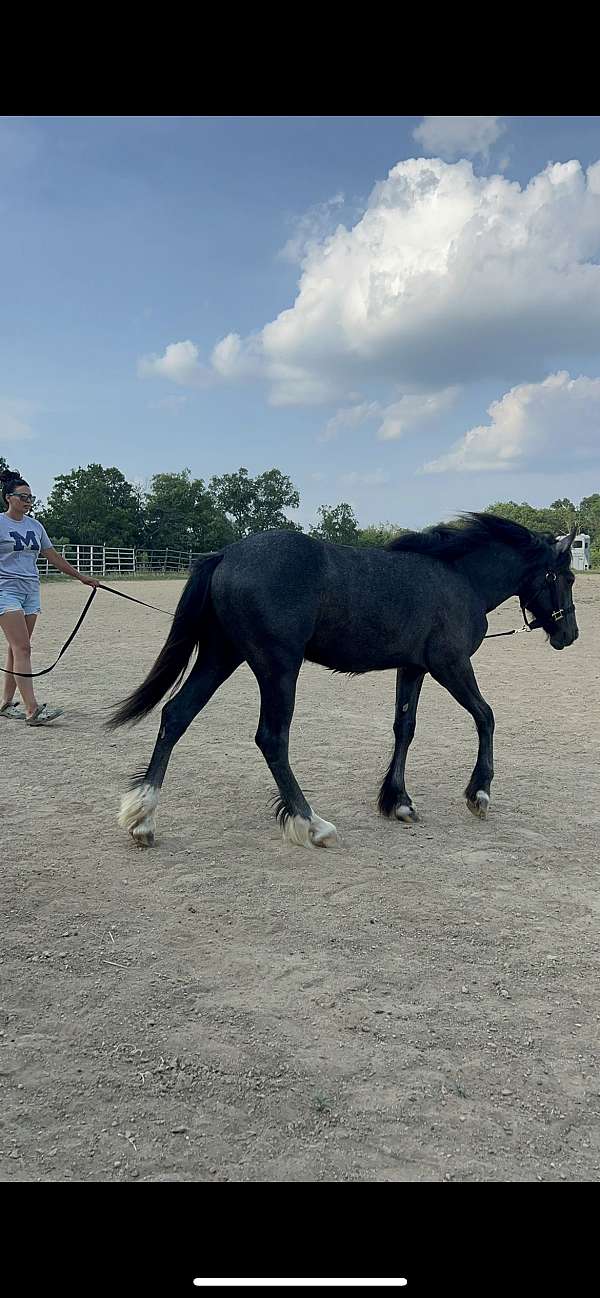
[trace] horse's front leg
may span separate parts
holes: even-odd
[[[425,673],[421,668],[400,668],[397,673],[395,717],[394,724],[395,746],[391,761],[380,790],[378,803],[381,814],[408,824],[416,822],[418,818],[415,804],[406,791],[405,782],[405,766],[407,754],[415,732],[417,707]]]
[[[430,668],[432,676],[450,692],[453,696],[472,716],[477,727],[479,742],[477,761],[465,791],[465,796],[469,810],[477,817],[485,820],[490,802],[490,791],[494,773],[493,764],[493,739],[495,723],[493,711],[481,694],[470,661],[466,659],[444,664]]]

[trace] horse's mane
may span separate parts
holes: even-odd
[[[528,559],[535,559],[543,548],[557,540],[551,533],[536,533],[517,523],[492,513],[473,513],[469,512],[447,524],[443,523],[419,532],[408,532],[387,543],[385,548],[389,550],[424,554],[447,562],[451,562],[495,542],[499,542],[518,550]]]

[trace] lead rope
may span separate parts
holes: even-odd
[[[99,588],[116,595],[173,618],[174,614],[168,611],[149,604],[114,588],[98,583],[98,586],[94,587],[72,632],[61,649],[57,658],[53,664],[45,669],[34,673],[20,673],[1,668],[0,671],[4,674],[10,674],[16,677],[32,679],[46,675],[54,669],[74,639],[84,620]]]

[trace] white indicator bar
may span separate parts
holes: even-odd
[[[344,1286],[361,1287],[402,1287],[407,1285],[407,1278],[196,1278],[192,1281],[196,1287],[234,1287],[238,1286],[253,1287],[274,1287],[278,1286],[295,1287],[340,1287]]]

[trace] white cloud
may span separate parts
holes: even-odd
[[[213,381],[215,376],[210,369],[200,362],[198,347],[192,342],[188,340],[169,344],[161,357],[154,355],[142,357],[138,363],[138,373],[140,377],[162,377],[168,379],[181,386],[204,387]]]
[[[567,372],[562,371],[549,376],[541,383],[522,384],[511,389],[489,407],[490,423],[472,428],[455,445],[450,452],[424,465],[424,471],[430,473],[461,470],[481,471],[534,469],[541,471],[549,460],[554,470],[562,465],[572,469],[579,463],[593,459],[600,460],[600,378],[571,378]]]
[[[211,356],[211,363],[215,372],[224,380],[235,380],[259,377],[261,372],[261,362],[258,343],[254,343],[252,338],[247,339],[244,343],[237,333],[230,333],[218,342],[213,349]]]
[[[29,401],[0,398],[0,445],[7,441],[20,441],[30,439],[35,435],[29,421],[35,410],[34,404]]]
[[[413,138],[421,145],[425,152],[450,160],[459,157],[488,157],[490,148],[504,132],[506,128],[500,116],[425,116],[413,133]]]
[[[341,428],[356,427],[379,416],[382,410],[380,403],[376,402],[364,402],[353,406],[341,407],[328,421],[322,433],[321,440],[327,441],[335,439]]]
[[[391,475],[380,469],[364,473],[354,471],[339,476],[339,485],[345,488],[354,488],[358,487],[375,488],[382,487],[389,483]]]
[[[327,423],[320,439],[326,441],[333,440],[344,427],[356,427],[373,420],[380,420],[377,435],[379,440],[396,440],[426,423],[432,421],[454,403],[460,391],[459,386],[450,386],[437,392],[405,394],[387,406],[377,401],[366,402],[339,408]]]
[[[389,441],[441,414],[453,399],[457,386],[483,380],[510,385],[543,380],[551,356],[583,363],[600,349],[600,161],[584,170],[578,161],[549,165],[523,188],[502,175],[477,176],[468,161],[449,164],[436,158],[401,161],[373,191],[363,214],[351,228],[339,225],[333,234],[310,246],[303,260],[295,302],[259,331],[244,338],[233,331],[217,342],[206,365],[193,341],[170,343],[163,355],[142,358],[139,373],[164,377],[181,386],[202,387],[211,382],[266,381],[271,405],[336,404],[338,408],[324,431],[327,439],[343,428],[380,417],[379,438]],[[356,394],[368,386],[390,391],[389,403],[366,401]]]
[[[383,418],[377,433],[379,440],[397,440],[408,432],[412,432],[423,424],[433,420],[450,407],[456,400],[460,390],[459,386],[449,386],[436,393],[422,394],[407,394],[383,410]]]
[[[231,335],[216,347],[212,363],[227,380],[260,375],[268,381],[273,405],[307,404],[348,399],[348,392],[367,381],[389,381],[404,390],[433,392],[458,383],[487,378],[542,377],[547,354],[588,356],[600,346],[600,162],[584,171],[578,161],[550,165],[524,188],[502,176],[478,177],[466,160],[452,165],[422,158],[400,162],[373,191],[366,211],[351,230],[340,225],[333,236],[311,250],[304,262],[295,303],[249,339]]]
[[[339,193],[331,198],[313,206],[300,217],[294,219],[294,232],[278,254],[280,258],[295,263],[301,263],[312,248],[333,233],[340,211],[345,201],[343,193]]]

